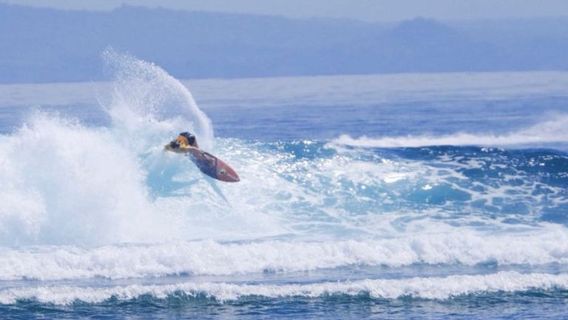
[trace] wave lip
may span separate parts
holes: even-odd
[[[315,298],[333,295],[346,295],[350,296],[367,295],[374,299],[394,299],[405,297],[439,300],[443,300],[463,295],[502,292],[521,292],[531,290],[564,290],[568,288],[568,274],[554,274],[537,273],[499,272],[494,274],[484,275],[455,275],[444,277],[436,277],[401,279],[369,279],[357,281],[328,282],[301,284],[268,285],[262,284],[202,283],[186,283],[162,285],[132,285],[108,287],[48,286],[17,288],[0,289],[0,304],[12,304],[25,300],[36,300],[41,303],[48,303],[66,305],[79,301],[89,303],[100,303],[112,298],[120,300],[131,300],[147,294],[159,299],[164,299],[169,296],[182,294],[191,298],[202,295],[221,302],[235,300],[246,297],[283,298],[288,297]]]

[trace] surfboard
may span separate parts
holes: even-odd
[[[222,160],[215,156],[198,148],[173,149],[167,145],[165,147],[166,150],[178,153],[187,153],[190,159],[198,168],[203,173],[215,179],[226,182],[238,182],[241,180],[235,170]]]

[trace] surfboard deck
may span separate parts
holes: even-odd
[[[192,162],[196,165],[201,172],[215,179],[226,182],[238,182],[241,180],[235,170],[222,160],[215,156],[198,148],[190,147],[192,148],[175,149],[166,144],[165,149],[173,152],[187,154]]]

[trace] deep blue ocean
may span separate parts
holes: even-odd
[[[0,317],[19,319],[42,318],[121,318],[144,319],[195,318],[291,319],[406,318],[559,319],[568,316],[568,72],[418,74],[178,81],[158,66],[111,52],[104,54],[110,81],[97,83],[18,84],[0,86]],[[242,182],[231,184],[208,179],[183,155],[163,152],[163,146],[183,130],[196,133],[200,146],[230,163],[240,175]]]

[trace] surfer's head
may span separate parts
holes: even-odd
[[[192,134],[188,132],[184,132],[180,133],[176,140],[181,146],[192,146],[197,147],[197,144],[196,137]]]

